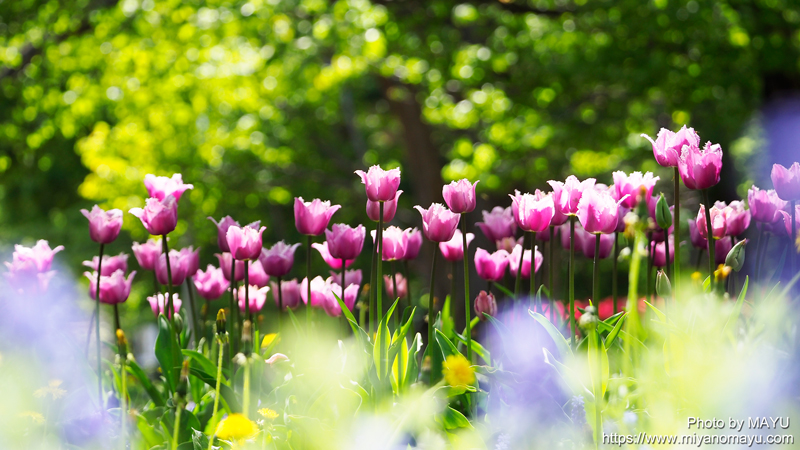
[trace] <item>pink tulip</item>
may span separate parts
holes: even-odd
[[[542,232],[548,229],[555,212],[555,208],[552,195],[546,195],[542,192],[537,190],[535,195],[529,194],[519,194],[516,196],[511,196],[515,222],[523,231],[530,232]]]
[[[665,243],[663,242],[658,243],[652,242],[651,245],[651,251],[653,255],[653,265],[656,267],[664,267],[667,265],[665,251]],[[674,259],[674,252],[675,248],[673,235],[669,235],[669,263],[672,263]]]
[[[440,242],[438,245],[442,254],[447,261],[453,262],[462,260],[464,255],[463,246],[463,236],[460,230],[456,230],[452,239],[446,242]],[[473,233],[467,233],[467,248],[475,236]]]
[[[326,229],[325,231],[328,250],[332,258],[350,260],[355,260],[362,251],[366,233],[366,229],[362,224],[354,228],[344,224],[333,224],[331,230]]]
[[[151,309],[156,317],[160,314],[166,314],[165,312],[168,300],[166,294],[158,293],[156,295],[147,297],[148,302],[150,303]],[[177,293],[172,293],[172,309],[175,314],[179,313],[181,308],[182,302]]]
[[[396,199],[396,192],[400,183],[400,169],[398,168],[387,170],[383,170],[378,164],[370,167],[366,173],[360,170],[354,171],[361,179],[365,187],[368,199],[374,202],[387,202]]]
[[[159,255],[163,252],[161,238],[152,239],[152,238],[142,244],[134,242],[132,248],[133,253],[138,263],[142,269],[151,271],[155,270],[155,265]]]
[[[123,222],[122,211],[118,209],[114,209],[107,211],[101,209],[98,205],[94,205],[90,213],[85,209],[81,209],[81,213],[89,220],[89,226],[90,238],[95,242],[102,244],[107,244],[113,242],[118,236]]]
[[[621,205],[628,208],[632,209],[636,207],[640,201],[649,201],[652,197],[653,190],[656,183],[661,177],[654,177],[652,173],[648,172],[643,175],[641,172],[636,171],[628,175],[621,171],[617,171],[612,174],[614,181],[612,196],[617,200],[621,200]]]
[[[129,298],[132,282],[137,271],[130,272],[126,280],[125,274],[122,270],[118,270],[109,276],[100,276],[100,302],[107,304],[116,304],[125,302]],[[97,272],[85,272],[84,275],[90,280],[89,294],[92,299],[96,299]]]
[[[618,224],[618,208],[619,204],[607,190],[601,191],[594,189],[587,189],[583,194],[578,206],[577,216],[582,226],[587,232],[595,234],[607,234],[614,233]],[[628,197],[624,197],[621,201]]]
[[[631,210],[620,205],[618,208],[618,217],[617,226],[614,232],[619,232],[621,233],[625,231],[625,217]]]
[[[183,183],[181,174],[175,174],[171,177],[156,176],[152,174],[147,174],[144,179],[144,184],[148,191],[149,197],[155,198],[162,201],[169,196],[173,196],[177,202],[184,192],[189,189],[193,189],[193,185]]]
[[[288,309],[295,309],[301,304],[301,298],[300,285],[296,279],[282,281],[280,291],[282,294],[281,298],[284,311]],[[278,286],[276,282],[271,282],[270,284],[276,306],[278,306],[279,301],[278,294]]]
[[[248,274],[249,279],[249,283],[256,286],[260,288],[269,285],[270,276],[264,271],[262,264],[260,260],[256,260],[250,263]]]
[[[497,315],[498,310],[496,301],[494,295],[485,291],[481,290],[478,296],[476,297],[474,305],[476,316],[482,321],[487,320],[484,315],[485,314],[493,317]]]
[[[444,242],[448,241],[452,238],[459,223],[460,215],[455,213],[438,203],[433,203],[427,210],[418,205],[414,207],[420,212],[423,222],[423,230],[425,235],[430,241],[437,242]]]
[[[565,223],[560,226],[558,232],[561,237],[561,244],[563,249],[568,250],[570,249],[570,227],[569,223]],[[579,232],[582,228],[579,222],[576,222],[575,227],[576,242],[574,248],[579,253],[583,250],[577,238]]]
[[[395,195],[394,199],[389,201],[384,202],[383,222],[385,223],[391,221],[395,216],[399,198],[403,191],[402,190],[398,190]],[[367,215],[369,219],[375,222],[379,222],[380,210],[380,202],[375,202],[369,199],[367,200],[366,209]]]
[[[443,187],[443,197],[450,210],[458,214],[472,212],[476,206],[476,194],[475,190],[479,180],[472,184],[466,179],[462,179],[457,181],[453,181],[449,184]]]
[[[516,245],[522,245],[524,241],[524,237],[517,239],[513,237],[507,237],[509,238],[504,238],[495,242],[497,251],[498,250],[502,249],[510,253],[512,252]]]
[[[187,271],[188,267],[185,264],[186,261],[182,258],[180,252],[176,250],[169,250],[169,259],[171,278],[171,282],[173,286],[179,286],[184,282],[187,277]],[[157,260],[155,270],[157,281],[163,285],[167,285],[169,279],[167,271],[167,263],[166,256],[162,253]]]
[[[320,254],[325,262],[334,270],[340,270],[342,267],[342,260],[337,258],[332,257],[329,251],[328,242],[324,242],[322,243],[316,243],[312,244],[312,248],[316,249]],[[346,267],[350,267],[353,263],[355,259],[346,260]]]
[[[594,178],[589,178],[581,182],[574,175],[570,175],[563,183],[551,180],[547,182],[553,187],[553,199],[555,210],[564,216],[577,215],[578,209],[578,205],[584,192],[593,188],[596,181]]]
[[[712,228],[713,238],[719,239],[725,236],[727,232],[727,228],[725,210],[726,206],[724,202],[716,202],[714,206],[710,209],[711,222]],[[707,240],[707,226],[705,212],[705,206],[701,204],[696,220],[697,229],[701,237]]]
[[[279,362],[287,361],[289,360],[288,356],[285,355],[280,353],[275,353],[269,358],[265,360],[265,363],[272,365]]]
[[[252,261],[258,259],[262,251],[262,235],[266,227],[261,227],[257,229],[249,226],[241,227],[232,224],[228,229],[226,234],[228,245],[235,259],[240,260],[248,260]]]
[[[783,223],[785,230],[786,234],[784,235],[791,237],[792,235],[792,225],[791,216],[789,212],[783,210],[779,212],[783,219]],[[797,230],[800,230],[800,205],[795,207],[795,226]]]
[[[199,254],[200,248],[195,250],[192,245],[188,247],[183,248],[179,251],[181,256],[181,263],[186,269],[186,277],[189,278],[194,276],[199,269]]]
[[[15,245],[15,250],[12,257],[12,263],[19,271],[23,271],[22,267],[30,269],[24,269],[29,271],[41,273],[48,272],[51,268],[53,260],[55,254],[65,249],[60,245],[51,250],[48,241],[44,240],[40,240],[32,247],[27,247],[20,245]]]
[[[323,201],[316,199],[310,202],[305,202],[302,197],[296,197],[294,204],[295,224],[299,234],[315,236],[324,232],[332,216],[342,206],[338,205],[331,206],[330,201]]]
[[[734,244],[731,242],[731,238],[723,238],[715,241],[715,265],[724,264],[727,256]]]
[[[300,294],[304,304],[314,307],[322,308],[327,301],[327,291],[331,283],[318,276],[311,280],[310,287],[311,298],[310,303],[307,295],[309,283],[307,278],[303,279],[300,286]]]
[[[222,270],[224,278],[230,282],[231,278],[231,273],[232,257],[230,253],[222,253],[220,254],[215,254],[219,261],[220,269]],[[236,260],[234,269],[235,279],[234,281],[238,282],[244,280],[244,261],[240,260]]]
[[[690,235],[690,239],[691,243],[695,248],[702,249],[707,249],[708,247],[707,240],[699,233],[696,220],[691,219],[687,219]]]
[[[576,227],[576,245],[581,247],[580,251],[589,259],[593,259],[595,254],[596,234],[589,233],[581,228]],[[598,258],[603,259],[608,258],[613,250],[614,238],[614,234],[600,234],[600,252]]]
[[[235,297],[238,301],[239,308],[241,312],[245,312],[248,306],[250,313],[256,313],[260,312],[266,302],[267,294],[271,288],[267,287],[259,287],[251,284],[247,290],[245,286],[238,287],[235,292]],[[249,305],[245,303],[247,298]]]
[[[344,297],[342,297],[342,289],[340,285],[335,283],[329,283],[325,292],[326,300],[322,307],[329,316],[334,317],[339,317],[342,313],[341,307],[336,297],[337,296],[342,299],[349,310],[352,311],[355,305],[356,299],[359,289],[357,285],[350,283],[344,291]]]
[[[389,226],[382,234],[383,245],[382,250],[382,261],[388,261],[401,260],[405,258],[406,250],[408,244],[409,234],[404,230],[394,226]],[[374,244],[376,240],[376,230],[372,230],[370,233]]]
[[[294,254],[296,249],[300,244],[287,245],[284,241],[279,241],[268,249],[263,249],[259,260],[260,260],[264,270],[268,275],[276,277],[283,277],[289,273],[294,263]]]
[[[702,150],[697,146],[685,146],[682,151],[678,166],[681,178],[688,189],[704,190],[715,185],[719,182],[722,165],[722,151],[720,145],[707,142]]]
[[[516,245],[508,257],[508,266],[511,274],[515,279],[517,276],[517,270],[519,266],[519,262],[520,254],[523,254],[522,269],[522,276],[525,280],[530,278],[531,260],[531,253],[530,249],[526,250],[522,253],[522,245]],[[535,256],[535,262],[534,273],[538,273],[539,270],[543,262],[543,256],[540,252],[537,245]]]
[[[121,253],[116,256],[104,256],[102,260],[101,276],[109,276],[120,269],[123,273],[128,271],[127,259],[130,256],[124,253]],[[84,261],[83,265],[88,267],[97,272],[98,258],[96,255],[91,261]]]
[[[129,212],[141,220],[144,227],[151,235],[165,235],[173,231],[177,224],[177,200],[171,195],[162,200],[151,198],[147,198],[145,208],[132,208]]]
[[[788,203],[779,198],[775,190],[762,190],[753,185],[748,191],[748,203],[750,212],[753,220],[762,223],[773,223],[781,219],[778,211],[784,209]]]
[[[513,237],[516,233],[516,224],[511,207],[505,208],[497,206],[490,211],[482,211],[483,221],[476,224],[490,241],[494,242],[507,237]]]
[[[678,167],[681,151],[684,146],[691,146],[698,147],[700,142],[699,137],[692,127],[687,129],[685,125],[676,133],[663,128],[659,132],[655,141],[647,135],[643,134],[641,136],[646,138],[651,142],[655,158],[658,164],[664,167]]]
[[[487,281],[498,282],[502,280],[508,263],[509,252],[502,250],[498,250],[490,255],[485,249],[477,248],[474,259],[476,271],[479,276]]]
[[[395,276],[398,292],[395,296],[394,289],[394,283],[390,275],[384,275],[384,284],[386,291],[388,297],[394,299],[399,298],[403,298],[407,297],[407,281],[399,271]]]
[[[416,228],[408,228],[403,231],[407,237],[406,247],[404,255],[402,260],[409,261],[415,259],[418,255],[421,248],[422,242],[422,233]]]
[[[726,226],[726,234],[729,236],[738,236],[744,233],[750,225],[751,217],[750,211],[744,207],[744,203],[741,201],[732,201],[724,210]]]
[[[218,234],[217,239],[219,248],[223,252],[230,252],[230,248],[227,241],[227,231],[232,226],[240,226],[238,222],[233,219],[229,216],[225,216],[218,222],[211,217],[207,217],[218,227]],[[256,221],[246,226],[257,230],[260,226],[260,221]]]
[[[225,278],[221,269],[208,264],[206,271],[198,270],[194,277],[194,285],[201,297],[207,300],[214,300],[221,297],[229,287],[229,283]]]
[[[796,201],[800,200],[800,163],[794,162],[789,169],[780,164],[774,164],[771,173],[771,178],[776,192],[780,199],[786,201]]]
[[[346,276],[345,282],[348,286],[352,284],[361,285],[362,281],[362,272],[359,268],[354,270],[346,270],[345,276]],[[334,282],[341,283],[342,279],[341,276],[341,272],[337,272],[333,270],[329,270],[330,275],[327,280]]]

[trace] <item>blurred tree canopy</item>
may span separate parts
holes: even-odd
[[[376,163],[403,168],[404,207],[440,200],[441,181],[460,178],[481,179],[480,191],[499,200],[514,188],[529,189],[572,173],[610,183],[611,170],[655,170],[668,182],[672,174],[658,169],[640,132],[654,135],[660,127],[695,126],[703,139],[721,143],[727,152],[725,186],[731,196],[753,159],[753,145],[737,141],[762,103],[800,86],[800,4],[787,0],[500,0],[449,1],[375,0],[123,1],[101,0],[4,0],[0,14],[0,231],[4,242],[40,235],[74,247],[90,245],[78,208],[95,203],[124,210],[144,204],[143,175],[180,173],[196,187],[182,201],[179,233],[210,244],[216,231],[204,217],[230,214],[244,223],[260,218],[268,225],[265,240],[297,240],[290,206],[294,196],[319,197],[350,206],[336,214],[337,223],[365,220],[363,191],[353,170]],[[126,226],[134,240],[145,239],[145,230],[127,213]],[[405,210],[397,220],[417,223],[416,212]]]

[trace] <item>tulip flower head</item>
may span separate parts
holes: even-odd
[[[233,257],[238,260],[247,260],[252,261],[258,259],[261,254],[263,248],[262,243],[262,235],[266,227],[254,228],[249,226],[241,227],[233,225],[228,228],[226,234],[227,242]]]
[[[531,253],[530,249],[523,251],[521,244],[515,246],[513,250],[508,257],[508,267],[511,274],[515,279],[517,276],[517,270],[519,266],[519,259],[521,255],[523,255],[522,268],[522,276],[525,280],[530,278],[531,264]],[[534,273],[538,272],[543,262],[543,256],[537,246],[535,249],[535,262]]]
[[[334,258],[331,254],[330,255],[328,241],[321,243],[316,243],[312,244],[312,248],[316,249],[320,254],[327,265],[328,264],[333,270],[340,270],[342,267],[342,260],[338,258]],[[350,267],[355,260],[351,259],[349,260],[345,260],[345,267]]]
[[[408,283],[401,273],[395,273],[395,281],[392,280],[391,275],[384,275],[384,284],[387,294],[389,298],[403,298],[407,297],[408,289]],[[396,281],[397,287],[397,294],[394,293],[394,284]]]
[[[260,312],[264,305],[270,288],[266,286],[260,288],[254,285],[250,285],[248,290],[245,286],[238,287],[235,292],[235,297],[238,301],[240,311],[245,312],[248,305],[250,313],[256,313]],[[245,303],[247,297],[249,305]]]
[[[232,226],[239,226],[239,223],[230,216],[226,216],[220,219],[218,222],[210,216],[207,218],[214,223],[218,230],[217,240],[219,248],[223,252],[230,252],[230,248],[227,241],[227,231]],[[251,227],[256,228],[260,225],[260,221],[258,221],[250,225]]]
[[[726,206],[724,202],[716,202],[710,211],[713,239],[719,239],[727,235],[726,213],[725,212]],[[696,220],[697,231],[703,239],[708,239],[707,232],[707,227],[705,211],[705,205],[701,204]]]
[[[300,285],[296,279],[282,281],[280,289],[282,302],[284,311],[287,309],[296,309],[301,303],[302,297],[301,299]],[[278,286],[276,282],[271,282],[270,284],[274,299],[277,307],[279,302],[278,291]]]
[[[612,194],[616,200],[620,200],[620,204],[625,207],[634,210],[640,201],[644,201],[649,202],[652,197],[653,190],[660,177],[654,177],[651,172],[646,172],[644,175],[640,172],[636,171],[628,175],[621,171],[617,171],[612,174],[614,179],[613,192]]]
[[[244,280],[244,261],[240,260],[233,260],[231,253],[222,253],[214,255],[218,258],[220,269],[222,270],[224,278],[230,282],[231,278],[231,269],[232,261],[235,261],[234,273],[235,277],[235,281],[239,282]]]
[[[494,295],[485,291],[481,290],[478,296],[476,297],[474,305],[476,315],[482,322],[487,320],[484,314],[493,317],[497,316],[497,304]]]
[[[144,227],[151,235],[166,235],[174,230],[177,224],[177,201],[174,196],[170,195],[162,200],[155,198],[147,198],[145,209],[139,208],[132,208],[129,212],[133,215],[141,220]]]
[[[363,277],[362,272],[359,268],[355,270],[347,270],[345,274],[345,281],[348,286],[352,284],[361,285]],[[338,272],[331,270],[328,280],[333,283],[340,283],[342,279],[341,272]]]
[[[95,242],[102,244],[107,244],[112,242],[118,237],[123,221],[123,215],[122,211],[118,209],[114,209],[107,211],[101,209],[98,205],[94,205],[91,211],[82,208],[81,213],[89,220],[89,226],[90,238]]]
[[[443,197],[445,202],[452,212],[459,214],[472,212],[476,206],[476,194],[475,190],[479,180],[472,184],[466,179],[462,179],[457,181],[453,181],[449,184],[443,187]]]
[[[751,217],[750,210],[746,209],[742,201],[732,201],[727,207],[723,208],[726,225],[726,234],[729,236],[738,236],[744,233],[750,225]]]
[[[697,219],[687,219],[689,229],[690,239],[692,246],[699,249],[707,249],[708,247],[707,240],[702,236],[701,236],[697,226]]]
[[[651,242],[651,252],[653,255],[653,265],[656,267],[665,267],[667,264],[665,245],[665,242],[655,243],[657,242]],[[674,259],[674,252],[675,248],[673,235],[669,235],[669,263],[672,263]]]
[[[169,259],[171,278],[171,284],[174,286],[179,286],[184,282],[187,277],[187,271],[188,267],[185,265],[186,261],[182,256],[180,252],[176,250],[169,250]],[[161,285],[167,285],[170,279],[168,275],[166,255],[162,253],[156,261],[155,271],[157,280]]]
[[[224,276],[222,269],[213,266],[208,264],[206,271],[198,270],[194,277],[194,285],[201,297],[207,300],[215,300],[221,297],[229,287],[229,283]]]
[[[181,258],[181,263],[186,269],[186,277],[188,278],[192,277],[196,274],[199,269],[199,256],[200,248],[194,249],[193,246],[188,246],[190,247],[183,248],[179,251]]]
[[[294,263],[294,254],[297,248],[300,244],[287,245],[284,241],[279,241],[270,248],[262,250],[260,260],[264,270],[268,275],[276,277],[283,277],[289,273]]]
[[[444,205],[437,203],[433,203],[427,210],[418,205],[414,207],[420,212],[423,222],[423,231],[427,239],[434,242],[445,242],[451,240],[458,225],[461,216],[447,209]]]
[[[783,219],[783,223],[785,232],[785,236],[792,236],[792,224],[791,217],[790,213],[784,210],[779,211]],[[795,206],[795,215],[794,213],[795,221],[795,228],[800,230],[800,205]],[[776,226],[775,228],[780,228]]]
[[[338,317],[342,315],[342,311],[341,306],[336,298],[337,296],[344,301],[346,307],[351,311],[352,311],[355,305],[357,295],[359,291],[359,286],[355,284],[348,284],[347,288],[344,291],[344,296],[342,296],[342,289],[340,285],[334,282],[329,282],[327,285],[328,287],[326,291],[326,300],[322,307],[325,312],[331,317]]]
[[[142,244],[134,242],[132,245],[132,251],[140,267],[145,270],[155,270],[155,265],[158,258],[162,251],[162,247],[161,238],[152,238]]]
[[[403,191],[402,190],[398,190],[395,195],[394,199],[389,201],[384,202],[383,222],[388,222],[392,220],[396,214],[397,206],[399,198]],[[369,219],[375,222],[379,222],[380,210],[380,202],[377,202],[367,199],[366,209],[367,215]]]
[[[270,276],[264,271],[262,264],[260,260],[256,260],[250,263],[248,275],[249,279],[249,283],[256,286],[260,288],[269,285]]]
[[[778,211],[786,208],[787,202],[780,199],[775,190],[762,190],[753,185],[748,191],[748,207],[754,221],[761,223],[773,223],[781,219]]]
[[[593,234],[586,231],[581,228],[576,227],[576,246],[580,246],[580,252],[584,254],[587,258],[593,259],[595,254],[595,247],[597,234]],[[613,249],[614,241],[614,234],[600,234],[600,250],[598,258],[603,259],[607,258],[610,256]]]
[[[388,261],[401,260],[405,258],[406,250],[408,246],[409,235],[406,231],[395,226],[391,226],[383,231],[382,236],[383,245],[382,250],[382,261]],[[370,233],[374,243],[376,240],[376,230],[372,230]]]
[[[460,230],[456,230],[452,239],[446,242],[441,242],[438,244],[441,252],[445,259],[448,261],[454,262],[462,260],[464,255],[463,244],[463,235]],[[475,236],[473,233],[467,233],[467,248]]]
[[[700,141],[699,137],[693,128],[688,128],[684,125],[678,132],[673,132],[664,128],[660,130],[655,141],[646,134],[641,135],[651,142],[655,158],[658,164],[664,167],[678,167],[682,148],[685,146],[691,146],[698,147]]]
[[[117,304],[125,302],[129,298],[132,282],[137,271],[131,272],[126,278],[123,270],[118,270],[109,276],[100,276],[100,302],[107,304]],[[89,294],[92,299],[96,299],[97,272],[85,272],[84,275],[90,280]]]
[[[37,272],[42,273],[50,271],[55,254],[63,250],[64,246],[60,245],[51,249],[47,240],[38,240],[36,244],[32,247],[27,247],[20,245],[15,245],[15,250],[12,257],[14,263],[19,263],[30,264]]]
[[[183,183],[181,174],[173,174],[172,178],[161,176],[156,176],[152,174],[147,174],[144,179],[144,183],[150,197],[163,201],[167,196],[173,196],[177,202],[186,190],[193,189],[193,185]]]
[[[538,189],[535,194],[518,194],[512,197],[512,208],[516,224],[524,231],[529,232],[542,232],[547,230],[555,213],[555,207],[552,195],[546,195]]]
[[[421,248],[422,242],[422,234],[419,229],[415,228],[408,228],[403,231],[407,238],[405,251],[404,255],[402,259],[408,261],[415,259],[418,255]]]
[[[502,281],[508,262],[509,253],[504,250],[498,250],[491,254],[481,248],[477,248],[474,259],[475,266],[477,274],[483,279],[488,281],[497,282]]]
[[[147,299],[155,316],[158,317],[159,314],[164,314],[168,316],[170,315],[166,313],[167,301],[168,303],[167,295],[162,293],[157,293],[156,295],[147,297]],[[177,293],[172,293],[172,312],[176,314],[180,312],[182,302]]]
[[[781,200],[788,201],[796,201],[800,200],[800,163],[794,162],[788,169],[780,164],[774,164],[771,173],[771,177],[776,193]]]
[[[316,199],[310,202],[305,202],[302,197],[296,197],[294,204],[295,225],[297,229],[301,234],[306,235],[317,236],[325,231],[332,216],[342,206],[338,205],[331,206],[330,201],[323,201]]]
[[[516,224],[513,212],[511,207],[504,208],[497,206],[490,211],[482,211],[483,221],[476,224],[490,241],[494,242],[507,237],[513,237],[516,233]]]
[[[366,233],[366,229],[362,224],[354,228],[344,224],[333,224],[330,230],[326,229],[325,231],[328,250],[332,258],[350,260],[354,260],[362,251]]]
[[[608,234],[613,233],[617,228],[618,222],[619,204],[627,199],[627,195],[617,202],[608,190],[587,189],[583,194],[578,206],[577,216],[582,226],[587,232],[595,234]]]
[[[101,275],[104,276],[109,276],[118,270],[120,270],[124,273],[128,271],[127,261],[129,254],[121,253],[116,256],[104,256],[102,260]],[[97,272],[98,258],[96,255],[91,261],[84,261],[83,265],[88,267]]]
[[[722,165],[722,151],[720,145],[707,142],[702,150],[698,146],[688,145],[683,147],[680,160],[678,165],[681,178],[686,186],[690,189],[701,190],[709,188],[715,185],[719,182]]]
[[[552,180],[548,181],[553,189],[553,200],[556,211],[562,215],[566,216],[577,215],[578,211],[578,205],[584,192],[588,190],[593,189],[596,182],[595,178],[589,178],[581,182],[573,175],[569,175],[564,183]]]
[[[400,182],[400,169],[398,168],[387,170],[383,170],[379,165],[374,165],[369,168],[367,172],[359,170],[354,172],[361,178],[362,182],[365,186],[367,197],[373,202],[388,202],[396,199],[396,195]]]

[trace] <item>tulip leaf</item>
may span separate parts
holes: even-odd
[[[369,344],[370,340],[369,336],[365,330],[359,326],[355,318],[352,313],[341,298],[336,293],[332,293],[339,303],[341,309],[351,328],[356,339],[367,354],[369,354],[371,349]]]
[[[489,351],[479,343],[476,339],[471,339],[471,350],[485,361],[487,365],[491,366],[491,356]],[[456,338],[462,343],[466,346],[467,345],[467,341],[463,334],[456,334]]]
[[[607,388],[609,376],[609,363],[606,349],[601,344],[601,339],[599,334],[596,330],[589,333],[588,340],[588,356],[591,379],[594,393],[599,393],[598,398],[603,399]]]
[[[217,366],[209,359],[204,355],[196,351],[185,349],[181,351],[183,355],[188,357],[195,361],[204,371],[210,374],[215,374],[217,370]]]
[[[392,342],[388,354],[388,360],[390,364],[399,353],[407,353],[407,350],[402,349],[407,348],[407,344],[404,340],[413,324],[413,320],[415,308],[413,308],[408,318],[395,333],[392,339]],[[403,358],[406,358],[404,354]]]
[[[626,316],[628,315],[626,311],[617,321],[615,326],[607,336],[604,344],[606,349],[609,349],[619,335],[621,328]]]
[[[529,310],[529,314],[539,323],[540,323],[553,340],[562,358],[566,358],[567,356],[572,357],[572,351],[569,346],[567,341],[558,329],[545,317],[538,313]]]
[[[177,342],[173,329],[168,319],[163,314],[159,314],[158,319],[158,327],[159,331],[155,343],[155,354],[168,385],[170,392],[174,392],[177,385],[180,372],[180,366],[182,362],[180,347]]]
[[[127,371],[137,378],[153,402],[157,406],[164,406],[165,402],[160,392],[155,387],[144,371],[135,361],[132,360],[127,362]]]
[[[241,412],[241,407],[232,388],[224,383],[220,383],[220,394],[231,412]],[[190,366],[190,373],[194,376],[202,381],[212,388],[212,389],[216,387],[216,378],[196,366]]]
[[[574,371],[564,364],[558,361],[546,347],[543,347],[543,351],[545,355],[545,363],[553,367],[570,390],[575,395],[582,395],[587,398],[593,398],[593,393],[583,385],[580,379]]]
[[[441,350],[442,354],[443,360],[446,360],[447,356],[456,355],[460,354],[455,346],[440,330],[436,329],[435,332],[435,338]]]
[[[302,333],[303,328],[291,308],[287,308],[287,311],[290,317],[292,323],[298,335]]]
[[[387,376],[389,368],[389,352],[391,341],[390,331],[388,327],[388,321],[397,306],[398,301],[395,301],[381,320],[378,326],[373,347],[373,357],[378,380],[382,380]]]
[[[509,298],[516,300],[514,294],[510,290],[498,283],[497,283],[493,285],[493,288],[495,288],[499,290]]]
[[[653,310],[659,319],[659,321],[663,323],[667,323],[666,316],[666,315],[653,305],[647,301],[645,300],[644,299],[645,304],[652,310]]]
[[[798,273],[787,283],[785,288],[783,289],[781,293],[781,297],[786,297],[791,289],[800,279],[800,271],[798,271]]]
[[[407,387],[416,382],[419,374],[419,365],[417,361],[417,356],[422,348],[422,337],[420,333],[417,333],[412,342],[408,350],[408,354],[407,359],[408,363],[405,377],[403,381],[404,387]]]
[[[739,294],[736,302],[730,316],[723,329],[723,333],[731,332],[733,327],[738,320],[744,301],[747,292],[749,281],[749,276],[746,276],[742,289]]]
[[[439,315],[441,322],[439,329],[447,336],[451,336],[455,331],[455,324],[453,320],[451,314],[451,296],[447,295],[445,299],[442,309]]]
[[[408,365],[408,344],[407,339],[405,336],[399,341],[401,345],[397,354],[397,357],[392,359],[392,371],[391,382],[393,390],[396,395],[400,394],[403,387],[403,382],[406,376]]]
[[[467,418],[460,412],[448,406],[443,413],[441,417],[442,423],[445,429],[473,428],[473,427]]]
[[[771,283],[777,283],[782,275],[786,260],[787,255],[788,247],[784,247],[782,254],[774,273],[771,279]]]

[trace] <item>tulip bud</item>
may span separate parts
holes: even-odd
[[[744,264],[745,260],[745,247],[747,243],[747,239],[744,239],[736,244],[728,253],[725,260],[725,266],[729,266],[733,270],[737,272],[740,271]]]
[[[218,340],[222,343],[227,343],[227,337],[228,335],[226,329],[226,318],[224,310],[220,309],[217,314],[216,323],[216,331]]]
[[[182,409],[185,404],[185,399],[187,394],[188,388],[189,364],[189,359],[183,361],[181,370],[180,379],[175,392],[175,402],[178,407]]]
[[[482,290],[476,298],[475,301],[475,311],[478,317],[482,321],[487,320],[483,313],[493,317],[497,315],[497,304],[494,295]]]
[[[593,306],[587,306],[584,310],[584,312],[581,316],[579,322],[580,327],[588,331],[591,331],[595,329],[599,320],[597,314],[597,309]]]
[[[118,345],[118,353],[124,360],[127,356],[127,352],[128,344],[125,334],[122,329],[117,329],[116,334]]]
[[[663,230],[668,230],[672,225],[673,221],[669,206],[662,192],[660,195],[656,205],[656,221],[659,227]]]
[[[245,356],[249,356],[251,351],[252,343],[252,338],[251,334],[252,326],[250,320],[245,320],[243,324],[242,331],[241,341],[243,346],[243,351]]]
[[[181,315],[179,314],[174,314],[173,317],[173,325],[175,329],[176,333],[180,334],[182,332],[183,328],[183,320]]]
[[[670,297],[672,294],[672,288],[671,283],[667,275],[663,270],[659,270],[657,274],[655,287],[658,295],[664,298]]]

